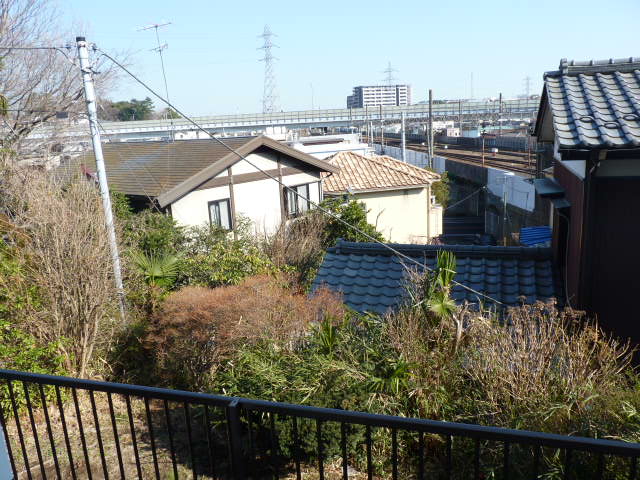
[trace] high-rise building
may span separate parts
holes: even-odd
[[[402,106],[411,104],[411,89],[410,85],[378,85],[376,86],[358,86],[353,88],[353,94],[347,97],[347,108],[362,108],[382,105],[385,106]]]

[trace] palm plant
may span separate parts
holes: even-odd
[[[180,262],[180,257],[172,254],[163,253],[159,254],[153,253],[147,254],[139,250],[131,251],[131,257],[139,272],[144,276],[145,282],[148,286],[163,288],[167,289],[173,286],[179,272]]]
[[[449,251],[440,251],[437,257],[436,268],[431,272],[427,272],[422,278],[419,286],[421,299],[418,304],[422,309],[425,318],[434,318],[438,321],[445,318],[449,318],[456,311],[456,305],[450,295],[452,283],[456,273],[456,262],[455,255]]]

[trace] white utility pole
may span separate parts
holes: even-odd
[[[433,93],[431,89],[429,89],[429,120],[428,118],[429,126],[428,130],[429,132],[428,148],[429,150],[429,167],[433,168],[434,141],[433,128],[432,104],[433,100]]]
[[[406,146],[405,125],[405,111],[401,112],[401,158],[403,162],[406,162]]]
[[[89,61],[88,48],[85,37],[76,37],[77,48],[83,83],[88,117],[96,163],[98,177],[104,212],[106,229],[108,234],[113,266],[114,278],[117,290],[121,314],[124,320],[125,315],[124,294],[119,253],[116,238],[110,195],[105,168],[98,123],[95,92],[92,75],[93,71]]]
[[[381,148],[384,149],[384,128],[383,111],[383,107],[381,103],[380,108],[380,140]]]

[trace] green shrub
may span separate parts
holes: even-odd
[[[384,242],[384,237],[377,231],[375,227],[367,222],[367,211],[364,203],[352,199],[345,202],[342,198],[331,198],[321,202],[321,207],[333,213],[338,219],[329,216],[323,234],[323,246],[326,248],[336,245],[338,239],[359,242],[371,242],[372,238],[376,240]],[[361,233],[350,226],[356,227]]]
[[[184,248],[187,239],[184,227],[179,226],[171,216],[150,210],[144,210],[144,211],[124,217],[121,222],[122,226],[123,238],[125,245],[135,249],[138,249],[148,254],[168,253],[177,254]]]

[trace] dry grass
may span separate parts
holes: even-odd
[[[186,387],[197,390],[206,388],[207,383],[218,367],[240,346],[265,341],[272,342],[282,348],[292,348],[305,337],[310,323],[320,321],[326,317],[340,318],[345,314],[344,306],[339,296],[323,289],[310,298],[305,295],[295,293],[289,288],[287,278],[266,276],[247,277],[240,285],[214,288],[187,287],[170,295],[154,319],[145,342],[146,347],[156,358],[161,375],[169,385]]]

